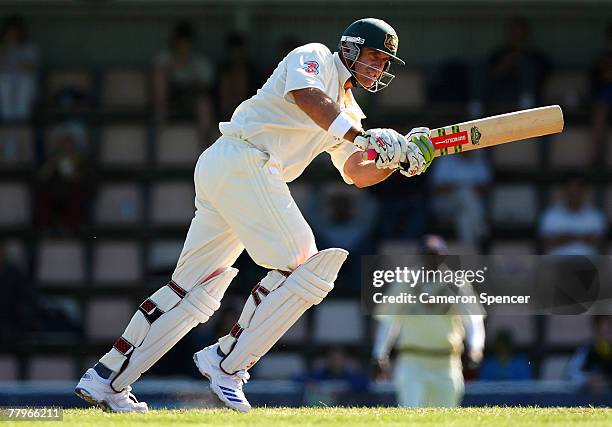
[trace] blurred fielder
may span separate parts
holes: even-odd
[[[393,28],[382,20],[368,18],[354,22],[343,32],[337,54],[321,44],[313,43],[296,48],[285,57],[256,95],[239,105],[230,120],[219,125],[222,136],[200,156],[195,168],[196,211],[171,281],[141,304],[122,335],[94,367],[87,370],[76,387],[77,395],[108,410],[122,412],[147,412],[147,403],[137,401],[129,387],[136,380],[197,324],[206,322],[220,306],[223,295],[238,271],[231,266],[245,248],[255,262],[271,270],[252,290],[238,321],[227,335],[194,355],[195,364],[201,373],[210,380],[212,390],[226,406],[244,413],[252,408],[241,389],[249,378],[247,371],[271,348],[308,308],[320,303],[332,289],[339,270],[348,255],[347,251],[337,248],[318,250],[311,230],[292,198],[286,183],[295,180],[319,153],[326,151],[346,183],[364,187],[379,183],[397,170],[409,177],[424,172],[433,160],[434,150],[426,128],[415,128],[406,137],[391,129],[362,130],[361,121],[365,116],[352,95],[351,88],[360,87],[374,93],[385,88],[394,77],[389,71],[392,62],[404,63],[397,55],[398,37]],[[372,148],[379,154],[376,161],[362,162],[362,150]]]
[[[464,339],[467,345],[467,359],[470,364],[478,364],[482,359],[485,335],[482,315],[471,315],[461,314],[462,308],[455,304],[444,314],[433,314],[426,312],[416,315],[395,315],[379,316],[380,321],[375,340],[373,356],[378,372],[385,375],[389,368],[389,354],[392,346],[396,345],[398,355],[394,375],[398,404],[404,407],[455,407],[459,405],[464,393],[464,384],[461,359]],[[448,250],[445,241],[436,235],[425,236],[421,245],[421,253],[428,255],[448,255]],[[423,308],[425,303],[418,306],[424,310],[438,310],[435,306]],[[430,285],[442,289],[439,283]],[[475,312],[471,309],[465,312]]]

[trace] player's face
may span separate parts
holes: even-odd
[[[373,86],[382,74],[390,58],[388,54],[369,48],[363,48],[357,61],[354,66],[356,77],[362,85],[369,88]]]

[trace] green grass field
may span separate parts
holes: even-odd
[[[246,414],[239,414],[226,409],[160,410],[151,411],[147,414],[109,414],[97,409],[74,409],[64,411],[64,422],[0,422],[1,427],[12,425],[22,427],[27,425],[40,426],[46,425],[55,426],[162,426],[192,425],[213,426],[289,426],[293,425],[306,426],[404,426],[408,425],[431,426],[490,426],[494,427],[509,426],[515,427],[534,426],[612,426],[612,409],[588,408],[535,408],[531,407],[519,408],[502,407],[443,409],[356,408],[318,408],[257,408]]]

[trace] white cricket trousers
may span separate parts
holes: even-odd
[[[464,384],[461,361],[458,356],[451,356],[447,357],[399,354],[395,368],[394,379],[399,407],[457,407],[463,398],[464,390]]]
[[[272,163],[268,154],[237,138],[222,135],[215,143],[202,153],[197,162],[194,175],[196,212],[191,224],[172,279],[183,286],[189,287],[202,277],[206,277],[218,269],[232,266],[245,247],[253,261],[266,268],[291,271],[317,252],[313,233],[294,201],[286,183],[282,181],[278,165]]]

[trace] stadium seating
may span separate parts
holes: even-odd
[[[310,312],[306,312],[305,314],[301,316],[298,320],[287,332],[279,341],[280,343],[291,344],[297,344],[304,343],[308,338],[308,323]]]
[[[603,147],[605,155],[605,166],[609,169],[612,165],[612,133],[608,131],[607,135],[607,139],[604,142],[604,147]]]
[[[289,188],[292,196],[297,205],[302,211],[302,212],[306,212],[312,199],[313,191],[312,186],[306,183],[290,183]]]
[[[56,356],[36,356],[31,359],[29,367],[29,379],[37,381],[62,380],[72,380],[76,378],[76,367],[72,357]]]
[[[182,249],[184,241],[180,240],[154,240],[151,245],[149,251],[149,255],[147,264],[148,268],[154,271],[162,271],[164,270],[173,271]]]
[[[18,379],[18,367],[17,358],[9,355],[0,355],[0,382],[5,381],[14,381]]]
[[[377,253],[382,255],[395,254],[405,254],[410,255],[416,253],[418,248],[418,242],[409,240],[385,240],[380,243],[378,248]]]
[[[28,252],[25,245],[23,240],[13,239],[7,239],[4,243],[4,247],[7,256],[10,261],[16,266],[21,269],[22,272],[26,272],[30,270],[30,268],[28,256]]]
[[[562,105],[564,109],[574,111],[584,107],[589,100],[590,95],[590,91],[588,74],[582,71],[566,70],[558,70],[548,77],[544,88],[543,99],[545,105],[554,104],[558,104]]]
[[[5,126],[0,128],[0,168],[22,169],[31,167],[34,159],[33,151],[33,131],[30,127],[22,126]]]
[[[94,205],[94,214],[95,222],[99,224],[110,225],[130,225],[141,221],[143,213],[143,206],[142,195],[137,185],[130,183],[123,183],[119,184],[110,184],[102,186],[97,195]]]
[[[513,225],[526,225],[535,223],[537,219],[538,208],[536,192],[532,186],[515,184],[511,185],[499,185],[494,188],[491,200],[492,216],[493,223],[504,226]]]
[[[492,243],[489,251],[491,254],[504,255],[527,255],[534,254],[535,252],[534,246],[533,242],[527,240],[523,241],[506,241],[500,240]]]
[[[44,240],[38,243],[38,252],[36,270],[36,279],[43,284],[60,284],[64,286],[81,282],[85,279],[85,257],[83,244],[76,240]]]
[[[53,69],[47,73],[46,82],[46,91],[49,105],[57,107],[64,107],[83,106],[83,100],[86,104],[91,102],[95,91],[94,86],[95,79],[94,74],[91,70],[85,67],[69,67],[65,68]]]
[[[156,146],[156,161],[159,166],[178,166],[192,169],[202,151],[198,136],[197,129],[192,125],[183,125],[175,125],[163,128],[158,133],[158,140]]]
[[[26,186],[18,182],[8,182],[4,181],[0,183],[0,206],[3,206],[0,210],[0,227],[6,227],[18,225],[25,225],[29,221],[31,216],[30,195]]]
[[[90,302],[86,311],[86,316],[85,323],[86,333],[90,340],[108,343],[117,338],[122,333],[136,309],[137,305],[128,300],[124,299],[111,298],[105,299],[98,298]]]
[[[607,186],[604,191],[603,198],[603,208],[607,218],[609,219],[612,218],[612,186]]]
[[[324,344],[334,343],[335,344],[347,344],[360,342],[364,336],[364,318],[361,312],[359,301],[355,300],[338,300],[330,299],[315,307],[313,313],[314,317],[313,334],[313,339],[315,343]]]
[[[147,131],[145,127],[135,124],[112,124],[101,128],[101,145],[100,162],[103,167],[135,167],[144,165],[147,155]]]
[[[102,86],[102,103],[104,107],[111,108],[121,109],[130,108],[146,108],[149,98],[149,83],[147,73],[139,69],[120,67],[108,70],[104,75]]]
[[[499,145],[490,149],[490,154],[492,159],[492,163],[495,168],[501,170],[510,170],[512,171],[536,169],[540,162],[539,152],[541,141],[540,139],[530,139],[519,143]]]
[[[495,309],[488,309],[488,315],[486,319],[487,342],[489,345],[498,333],[505,330],[511,333],[517,345],[531,345],[535,342],[536,336],[534,325],[534,320],[532,316],[524,315],[517,315],[507,314],[499,315],[495,313]]]
[[[255,371],[257,378],[264,379],[291,379],[305,372],[306,370],[306,365],[303,356],[297,353],[284,352],[280,353],[276,352],[270,352],[255,365]]]
[[[545,334],[547,343],[558,346],[568,346],[575,347],[586,343],[592,337],[591,316],[564,315],[546,316],[546,330]]]
[[[404,112],[418,110],[425,107],[426,99],[426,91],[424,77],[421,71],[414,69],[403,69],[395,71],[396,77],[393,82],[393,86],[391,90],[381,91],[377,99],[377,104],[379,109],[388,111],[390,110]]]
[[[451,255],[470,255],[477,254],[478,250],[475,246],[468,243],[456,241],[450,240],[452,241],[447,241],[448,249],[448,253]]]
[[[195,208],[194,205],[194,192],[193,183],[187,183],[171,181],[162,183],[155,184],[152,189],[151,215],[154,223],[163,224],[169,224],[188,225],[193,216]]]
[[[75,148],[80,154],[89,155],[91,148],[91,131],[86,122],[76,119],[68,118],[65,122],[49,124],[43,128],[44,148],[44,160],[50,159],[56,152],[60,146],[61,137],[67,135],[75,136],[78,144]]]
[[[19,262],[26,267],[27,260],[33,259],[34,282],[45,292],[69,292],[71,287],[84,285],[71,301],[85,315],[84,348],[88,358],[73,360],[65,354],[38,358],[26,363],[26,374],[34,379],[71,379],[96,349],[88,344],[108,344],[121,333],[139,302],[131,299],[143,287],[157,287],[167,279],[175,266],[183,245],[184,231],[194,214],[193,167],[203,148],[195,123],[182,121],[155,125],[150,110],[150,70],[117,64],[107,69],[77,67],[53,68],[44,75],[46,93],[40,121],[28,126],[11,124],[0,126],[0,231],[14,237],[13,228],[28,228],[28,233],[18,236]],[[538,225],[540,209],[551,201],[549,181],[531,181],[531,177],[546,164],[556,173],[584,167],[590,160],[590,130],[587,123],[574,121],[570,115],[567,127],[561,135],[496,147],[487,152],[493,167],[503,178],[494,186],[486,205],[493,231],[483,248],[493,254],[506,255],[535,254],[535,237],[525,233]],[[72,120],[74,111],[63,111],[57,95],[73,90],[84,95],[88,111],[80,111],[77,117],[85,127],[97,177],[91,221],[67,240],[47,238],[47,231],[32,225],[34,175],[27,175],[50,149],[56,123]],[[341,344],[365,350],[371,344],[372,320],[362,314],[357,293],[345,300],[332,293],[323,303],[306,313],[280,340],[281,345],[255,367],[259,379],[287,379],[304,371],[311,354],[301,354],[303,343],[311,343],[313,353],[325,346]],[[542,353],[541,378],[560,379],[571,349],[590,337],[589,317],[554,317],[543,322],[516,312],[503,315],[493,309],[486,320],[488,344],[501,329],[509,329],[521,349],[539,345]],[[425,71],[408,67],[398,70],[392,89],[379,93],[365,111],[373,117],[372,122],[391,114],[429,118]],[[343,185],[325,153],[307,171],[308,177],[289,184],[295,202],[307,216],[316,192],[344,191],[353,194],[362,191]],[[584,74],[562,70],[553,74],[544,92],[545,103],[558,103],[578,115],[589,95]],[[417,240],[380,241],[376,254],[415,254]],[[18,378],[18,361],[12,354],[0,356],[0,381]],[[434,230],[447,236],[451,253],[470,254],[476,251],[453,240],[450,228],[434,223]],[[594,200],[603,203],[607,216],[612,218],[612,186],[596,188]],[[226,303],[244,298],[241,279],[249,271],[246,267],[226,296]],[[442,110],[431,113],[438,123],[456,122]],[[612,150],[607,150],[607,165],[612,167]],[[328,184],[327,177],[333,177],[334,185]],[[98,238],[91,242],[90,230]],[[112,296],[125,291],[121,299]],[[101,112],[94,102],[99,98]]]
[[[141,279],[142,275],[141,268],[141,256],[139,248],[137,244],[129,241],[116,241],[102,242],[98,241],[93,252],[93,275],[94,283],[100,283],[111,286],[113,282],[134,282]]]
[[[551,142],[549,147],[551,151],[550,158],[552,167],[557,169],[568,168],[575,168],[584,167],[588,165],[591,159],[592,153],[592,145],[588,128],[581,127],[567,126],[562,133],[553,135],[549,138]]]

